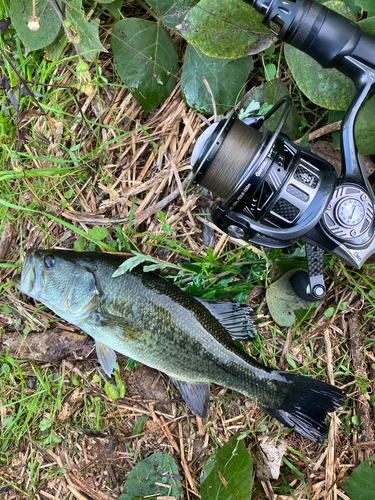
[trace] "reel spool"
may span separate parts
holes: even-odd
[[[236,238],[241,238],[253,243],[273,248],[282,248],[290,245],[317,225],[324,213],[332,197],[337,181],[337,176],[334,169],[329,163],[294,144],[281,133],[292,104],[291,98],[287,96],[281,100],[265,115],[246,122],[240,121],[234,112],[228,119],[212,125],[199,137],[192,155],[192,163],[194,175],[193,181],[211,191],[221,199],[212,212],[212,220],[223,231]],[[286,105],[281,119],[273,133],[259,131],[265,120],[272,116],[282,105]]]

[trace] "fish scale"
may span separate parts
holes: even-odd
[[[231,339],[240,333],[232,331],[232,325],[240,323],[247,329],[251,323],[246,319],[250,309],[240,304],[198,299],[184,293],[179,288],[156,273],[146,273],[138,267],[113,279],[113,274],[124,261],[121,257],[102,253],[79,253],[57,250],[32,250],[27,253],[22,275],[13,279],[20,290],[40,301],[66,320],[80,327],[96,340],[99,360],[107,373],[111,373],[115,360],[114,350],[169,375],[194,413],[205,418],[209,401],[210,383],[221,385],[255,399],[264,410],[289,427],[294,427],[297,432],[314,441],[320,441],[328,435],[325,419],[327,413],[338,408],[345,398],[341,390],[324,382],[296,374],[270,369],[260,364],[236,346]]]

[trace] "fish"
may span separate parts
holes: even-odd
[[[237,391],[254,400],[267,413],[289,428],[314,442],[322,442],[327,436],[326,416],[340,407],[345,401],[345,393],[340,389],[323,381],[290,372],[275,370],[259,363],[235,344],[234,340],[247,340],[257,334],[251,318],[251,308],[241,303],[202,299],[188,295],[158,273],[143,271],[142,267],[137,267],[117,277],[112,276],[125,259],[109,253],[45,249],[27,250],[21,274],[14,276],[13,282],[21,292],[39,301],[65,320],[77,326],[95,339],[98,359],[104,371],[110,376],[116,361],[116,351],[168,375],[193,413],[202,418],[206,418],[210,397],[210,384],[212,383]]]

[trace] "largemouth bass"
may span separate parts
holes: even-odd
[[[193,413],[205,418],[209,403],[211,382],[239,392],[256,400],[263,410],[303,436],[315,442],[321,442],[327,435],[326,414],[337,409],[346,398],[340,389],[324,382],[296,374],[267,368],[239,349],[233,342],[233,338],[246,338],[251,330],[248,308],[242,304],[198,299],[188,295],[156,273],[144,273],[140,267],[115,278],[111,277],[125,259],[110,254],[98,253],[81,253],[59,250],[28,250],[21,275],[15,276],[14,281],[20,291],[44,304],[65,320],[79,327],[95,339],[99,361],[107,374],[111,374],[116,358],[116,351],[167,374],[179,390]]]

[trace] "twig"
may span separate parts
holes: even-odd
[[[179,422],[179,428],[180,448],[181,460],[181,464],[183,468],[187,479],[189,483],[190,487],[196,496],[200,496],[199,495],[190,472],[188,465],[185,458],[184,448],[183,441],[183,437],[182,424],[183,423]]]
[[[157,417],[155,412],[153,410],[152,415],[152,417],[155,423],[157,423],[164,433],[170,443],[176,452],[179,453],[180,451],[178,446],[169,429],[167,425],[165,425],[165,422],[162,416],[160,416],[160,419]]]
[[[335,498],[336,482],[336,473],[335,469],[336,457],[337,422],[337,416],[333,412],[328,437],[328,449],[326,461],[326,476],[324,500],[332,500]],[[334,386],[334,377],[332,359],[332,349],[329,331],[328,327],[324,332],[324,336],[327,353],[327,367],[329,382]]]
[[[204,83],[211,98],[214,114],[214,121],[215,123],[218,121],[217,116],[217,112],[216,105],[213,93],[209,84],[205,77],[203,77],[203,83]]]
[[[339,130],[341,129],[342,121],[343,120],[341,120],[330,124],[329,124],[309,134],[308,139],[308,141],[311,141],[323,136]],[[298,144],[302,141],[303,137],[293,142],[296,144]]]
[[[285,369],[285,360],[286,356],[288,353],[290,346],[293,334],[293,328],[291,327],[289,327],[286,340],[284,345],[282,353],[279,364],[280,369],[283,370]]]

